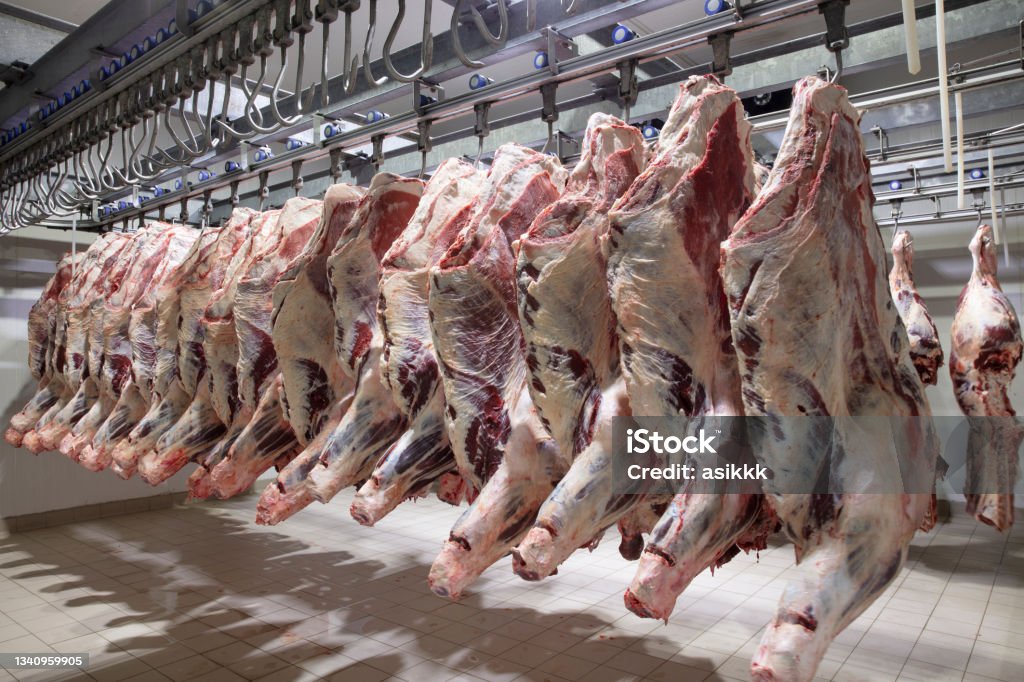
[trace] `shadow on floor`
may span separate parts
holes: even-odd
[[[309,542],[287,534],[288,527],[270,532],[206,505],[121,517],[13,535],[0,541],[0,557],[20,554],[23,558],[0,560],[0,569],[56,605],[72,608],[72,615],[110,642],[95,660],[108,679],[118,666],[138,665],[133,657],[177,679],[192,679],[224,665],[249,680],[278,671],[280,680],[308,679],[310,673],[288,666],[299,663],[321,677],[367,679],[403,671],[402,650],[464,671],[479,667],[477,674],[490,679],[509,678],[531,660],[517,662],[497,658],[508,650],[507,628],[521,620],[575,642],[574,655],[601,664],[618,650],[673,647],[674,642],[659,634],[627,636],[616,630],[615,643],[588,638],[609,626],[616,618],[583,611],[541,612],[522,606],[484,607],[482,594],[470,595],[456,606],[431,594],[425,584],[429,567],[409,554],[398,569],[390,552],[391,565],[319,544],[331,542],[329,528]],[[65,552],[71,546],[87,545],[94,555],[78,557]],[[57,575],[61,580],[35,589],[31,582]],[[680,660],[683,665],[707,668],[708,659]],[[624,672],[618,679],[639,679]],[[301,535],[311,536],[308,524]]]

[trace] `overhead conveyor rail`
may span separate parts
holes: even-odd
[[[405,173],[429,170],[443,156],[478,156],[486,134],[491,148],[508,138],[545,144],[540,115],[525,113],[490,121],[489,106],[546,92],[544,119],[552,132],[579,133],[590,113],[615,102],[637,122],[661,115],[676,83],[692,73],[715,71],[742,94],[751,95],[789,84],[794,67],[805,74],[837,62],[846,74],[859,73],[893,49],[893,34],[903,39],[901,11],[846,25],[844,0],[760,0],[738,3],[703,18],[623,41],[576,55],[570,40],[671,4],[666,0],[616,0],[452,2],[450,30],[433,36],[429,28],[430,6],[425,7],[422,43],[392,53],[394,37],[406,16],[404,0],[386,14],[376,0],[245,0],[202,7],[189,22],[187,2],[177,3],[179,33],[104,80],[89,94],[40,119],[32,129],[0,148],[0,232],[72,214],[84,216],[78,227],[95,229],[159,214],[180,205],[182,219],[190,218],[189,201],[203,200],[203,217],[217,219],[212,194],[227,189],[237,202],[240,183],[259,181],[259,198],[268,199],[271,174],[291,175],[290,190],[319,191],[348,171],[381,166]],[[1000,35],[1019,30],[1018,18],[1008,19],[1009,0],[952,0],[946,3],[948,35]],[[438,84],[528,51],[545,55],[532,71],[491,83],[483,75],[468,92],[445,98]],[[970,91],[1018,81],[1024,74],[1016,60],[951,74],[951,91]],[[934,78],[851,98],[865,112],[936,95],[941,81]],[[711,63],[638,79],[638,67],[687,51],[706,52],[713,47]],[[737,36],[754,35],[799,22],[807,36],[731,55]],[[557,100],[558,87],[617,74],[617,87],[595,89],[590,95]],[[329,73],[326,54],[318,63],[308,55],[316,29],[333,52],[343,52],[343,73]],[[404,99],[409,103],[400,112],[355,123],[357,112]],[[475,115],[477,124],[459,131],[433,135],[430,123]],[[303,90],[301,68],[288,95],[281,94],[292,81],[288,66],[299,61],[318,78]],[[777,115],[753,118],[757,132],[778,128],[784,120]],[[351,35],[355,12],[370,14],[367,36]],[[330,159],[329,171],[318,177],[304,176],[303,165]],[[984,145],[1000,149],[1018,141],[1013,135],[988,138]],[[375,34],[385,42],[381,59],[370,59]],[[920,7],[918,21],[934,20],[934,8]],[[275,154],[263,149],[304,135]],[[385,152],[383,140],[398,138],[405,142]],[[223,113],[242,103],[241,113],[229,121]],[[898,151],[907,160],[926,149]]]

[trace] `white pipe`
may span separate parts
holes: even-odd
[[[996,198],[995,189],[995,175],[994,150],[990,148],[987,154],[989,184],[990,212],[995,241],[997,244],[1002,242]]]
[[[958,91],[954,95],[955,104],[955,108],[957,143],[957,206],[961,209],[965,208],[965,195],[964,182],[965,184],[964,141],[963,105],[962,92]]]
[[[902,8],[908,70],[910,74],[915,74],[919,73],[921,67],[919,46],[916,23],[916,12],[914,4],[914,0],[902,0]]]
[[[953,171],[950,125],[949,123],[948,77],[944,15],[944,0],[935,0],[936,10],[935,22],[936,26],[936,44],[938,60],[938,73],[941,123],[942,129],[944,166],[947,173]]]

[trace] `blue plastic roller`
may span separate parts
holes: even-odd
[[[723,0],[705,0],[704,7],[704,11],[706,15],[711,16],[715,15],[728,9],[729,7],[728,3]]]
[[[614,44],[622,44],[634,39],[636,35],[631,29],[621,24],[616,24],[612,33],[612,39]]]

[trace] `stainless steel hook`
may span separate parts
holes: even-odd
[[[398,12],[383,46],[383,59],[386,71],[392,79],[402,82],[412,82],[420,78],[431,67],[433,56],[433,37],[430,27],[432,0],[424,0],[424,15],[422,27],[422,37],[419,68],[410,74],[401,74],[393,65],[391,52],[393,44],[405,15],[406,7],[406,0],[398,0]]]
[[[473,5],[469,6],[470,16],[480,35],[488,45],[497,48],[502,47],[507,41],[509,33],[509,20],[508,9],[504,0],[497,0],[497,7],[499,15],[499,29],[497,34],[492,34],[479,10]],[[453,47],[457,57],[466,66],[472,68],[481,68],[485,63],[469,58],[462,46],[458,31],[462,16],[462,8],[467,0],[456,0],[453,10],[450,28],[453,42]]]

